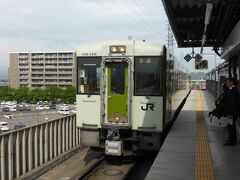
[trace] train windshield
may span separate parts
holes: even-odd
[[[160,57],[135,57],[135,95],[142,96],[155,96],[160,95],[160,79],[161,69],[160,62]]]
[[[99,57],[78,57],[78,69],[77,84],[77,92],[80,94],[100,94],[100,72],[101,58]]]

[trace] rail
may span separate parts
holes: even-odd
[[[0,137],[0,179],[4,180],[7,179],[15,179],[48,162],[71,149],[80,144],[80,131],[76,127],[76,115],[70,115],[61,118],[32,126],[2,134]]]

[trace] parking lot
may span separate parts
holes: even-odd
[[[49,121],[63,117],[63,115],[58,114],[56,110],[55,113],[49,114],[46,113],[46,115],[42,114],[41,115],[38,111],[34,111],[35,115],[31,115],[34,113],[32,111],[30,116],[28,112],[27,112],[22,116],[15,116],[14,117],[15,113],[12,113],[13,117],[12,119],[7,119],[3,117],[3,115],[0,116],[0,121],[3,121],[9,123],[10,129],[10,131],[13,130],[15,125],[21,123],[19,124],[24,124],[27,128],[27,126],[31,126],[36,124],[45,122]],[[41,113],[43,113],[42,111]]]
[[[9,124],[10,130],[14,130],[14,126],[18,124],[22,124],[26,126],[26,127],[41,123],[64,117],[65,116],[58,113],[59,107],[61,105],[57,105],[57,109],[49,110],[36,110],[36,105],[30,105],[32,111],[5,112],[2,112],[2,108],[0,106],[0,122],[6,122]],[[8,119],[4,116],[8,114],[9,114],[13,117]],[[73,109],[73,105],[69,105],[70,109]]]

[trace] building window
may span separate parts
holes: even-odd
[[[161,64],[160,57],[135,57],[135,79],[134,77],[135,83],[134,82],[135,88],[134,90],[135,94],[135,95],[142,96],[156,96],[161,94],[160,89],[161,69],[160,62]]]
[[[101,57],[78,57],[77,62],[78,60],[78,66],[77,64],[78,69],[78,73],[77,80],[78,84],[77,85],[77,92],[81,94],[100,94],[100,73]]]

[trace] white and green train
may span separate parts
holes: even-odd
[[[81,129],[81,144],[93,147],[97,147],[105,149],[105,153],[109,155],[122,155],[129,151],[148,150],[158,151],[160,147],[162,134],[171,120],[175,110],[186,95],[185,93],[178,93],[177,90],[182,90],[187,88],[187,74],[185,70],[178,68],[179,64],[167,50],[164,45],[137,41],[115,41],[113,42],[106,42],[88,45],[80,47],[77,51],[77,127]],[[177,92],[178,96],[174,97]]]

